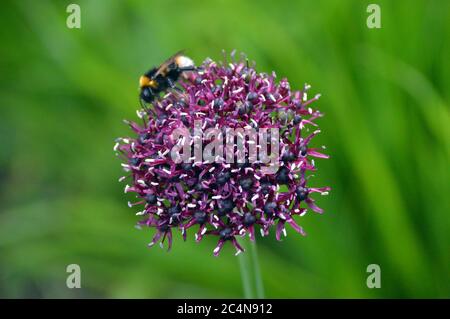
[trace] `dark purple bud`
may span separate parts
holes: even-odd
[[[300,148],[300,153],[302,157],[303,155],[303,157],[307,155],[307,152],[308,148],[304,145],[303,144]]]
[[[203,211],[196,211],[194,214],[194,218],[196,221],[196,222],[200,224],[204,224],[206,222],[207,218],[207,214]]]
[[[152,194],[147,194],[145,197],[146,202],[151,205],[156,204],[157,200],[157,199],[156,195]]]
[[[241,185],[242,189],[247,191],[247,190],[251,189],[251,188],[253,185],[253,180],[250,178],[244,178],[239,181],[240,187]]]
[[[287,151],[283,154],[282,159],[285,162],[291,162],[295,160],[296,158],[294,154],[291,151]]]
[[[250,92],[247,96],[247,100],[250,101],[251,101],[255,100],[258,96],[258,94],[254,92]]]
[[[287,167],[283,166],[284,167],[281,167],[277,173],[276,177],[276,181],[280,184],[287,184],[289,181],[289,170]]]
[[[221,232],[219,234],[221,239],[226,240],[228,240],[232,238],[233,237],[232,234],[232,229],[230,228],[225,228],[219,231]]]
[[[246,213],[244,216],[244,219],[243,224],[248,227],[252,225],[256,222],[256,217],[250,213]]]
[[[130,165],[134,166],[138,166],[140,162],[140,159],[135,157],[133,158],[131,158],[130,161]]]
[[[296,191],[297,198],[299,201],[303,201],[307,198],[308,194],[308,189],[300,186],[296,189],[295,193]]]
[[[277,206],[278,205],[274,202],[269,202],[265,204],[263,210],[265,214],[269,216],[269,217],[273,215],[275,210]]]
[[[171,216],[179,214],[181,212],[181,208],[177,205],[173,206],[168,209],[168,214]]]
[[[218,185],[223,185],[230,180],[231,176],[231,173],[228,171],[224,172],[221,172],[217,178],[216,182],[217,182]]]
[[[230,212],[234,209],[235,205],[233,201],[229,199],[225,199],[227,200],[222,200],[219,204],[220,206],[218,211],[219,213],[219,215],[224,215]]]

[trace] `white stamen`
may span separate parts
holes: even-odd
[[[143,186],[147,186],[145,182],[146,181],[144,181],[140,179],[136,181],[137,183]]]

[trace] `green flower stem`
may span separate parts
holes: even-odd
[[[249,249],[251,254],[253,265],[253,273],[255,282],[256,292],[256,297],[260,299],[264,298],[264,288],[261,274],[258,256],[257,249],[256,241],[252,243],[250,240]]]
[[[264,298],[264,291],[260,268],[258,259],[256,243],[246,239],[248,241],[243,244],[243,246],[246,252],[242,253],[238,256],[239,260],[241,274],[243,286],[244,293],[244,297],[248,299],[255,298]]]
[[[252,279],[250,275],[250,259],[248,255],[247,257],[247,253],[242,253],[238,256],[239,262],[241,275],[244,293],[244,297],[247,299],[251,299],[255,297],[253,290],[252,283],[251,284]]]

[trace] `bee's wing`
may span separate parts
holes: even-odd
[[[184,50],[180,50],[169,58],[159,66],[156,72],[153,77],[155,78],[160,74],[172,63],[173,63],[176,57],[183,55]]]

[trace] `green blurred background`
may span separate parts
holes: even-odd
[[[312,94],[320,92],[323,98],[315,105],[327,115],[318,121],[323,132],[315,143],[327,145],[331,160],[317,160],[319,171],[310,183],[319,186],[331,185],[331,196],[317,198],[326,211],[324,215],[309,213],[300,220],[309,235],[303,238],[290,230],[282,243],[273,238],[258,238],[259,257],[267,297],[309,298],[450,297],[449,157],[450,151],[449,111],[450,63],[450,1],[190,1],[2,1],[0,12],[0,70],[0,297],[103,297],[144,298],[243,297],[238,260],[229,244],[218,259],[211,255],[216,242],[212,237],[196,245],[192,239],[184,243],[177,234],[172,252],[146,247],[153,234],[150,230],[137,231],[134,227],[137,218],[125,203],[133,196],[123,194],[123,185],[116,182],[123,172],[112,150],[114,138],[130,134],[122,119],[136,119],[138,76],[182,47],[198,63],[208,56],[219,60],[222,49],[243,51],[256,62],[259,71],[276,70],[279,77],[287,76],[293,88],[299,88],[306,82],[312,84]],[[366,266],[373,263],[381,265],[382,289],[368,289],[366,285]],[[66,6],[72,2],[81,5],[81,29],[67,29],[66,24]],[[82,289],[66,288],[66,265],[80,264],[82,272]],[[371,2],[381,5],[382,29],[368,29],[366,7]]]

